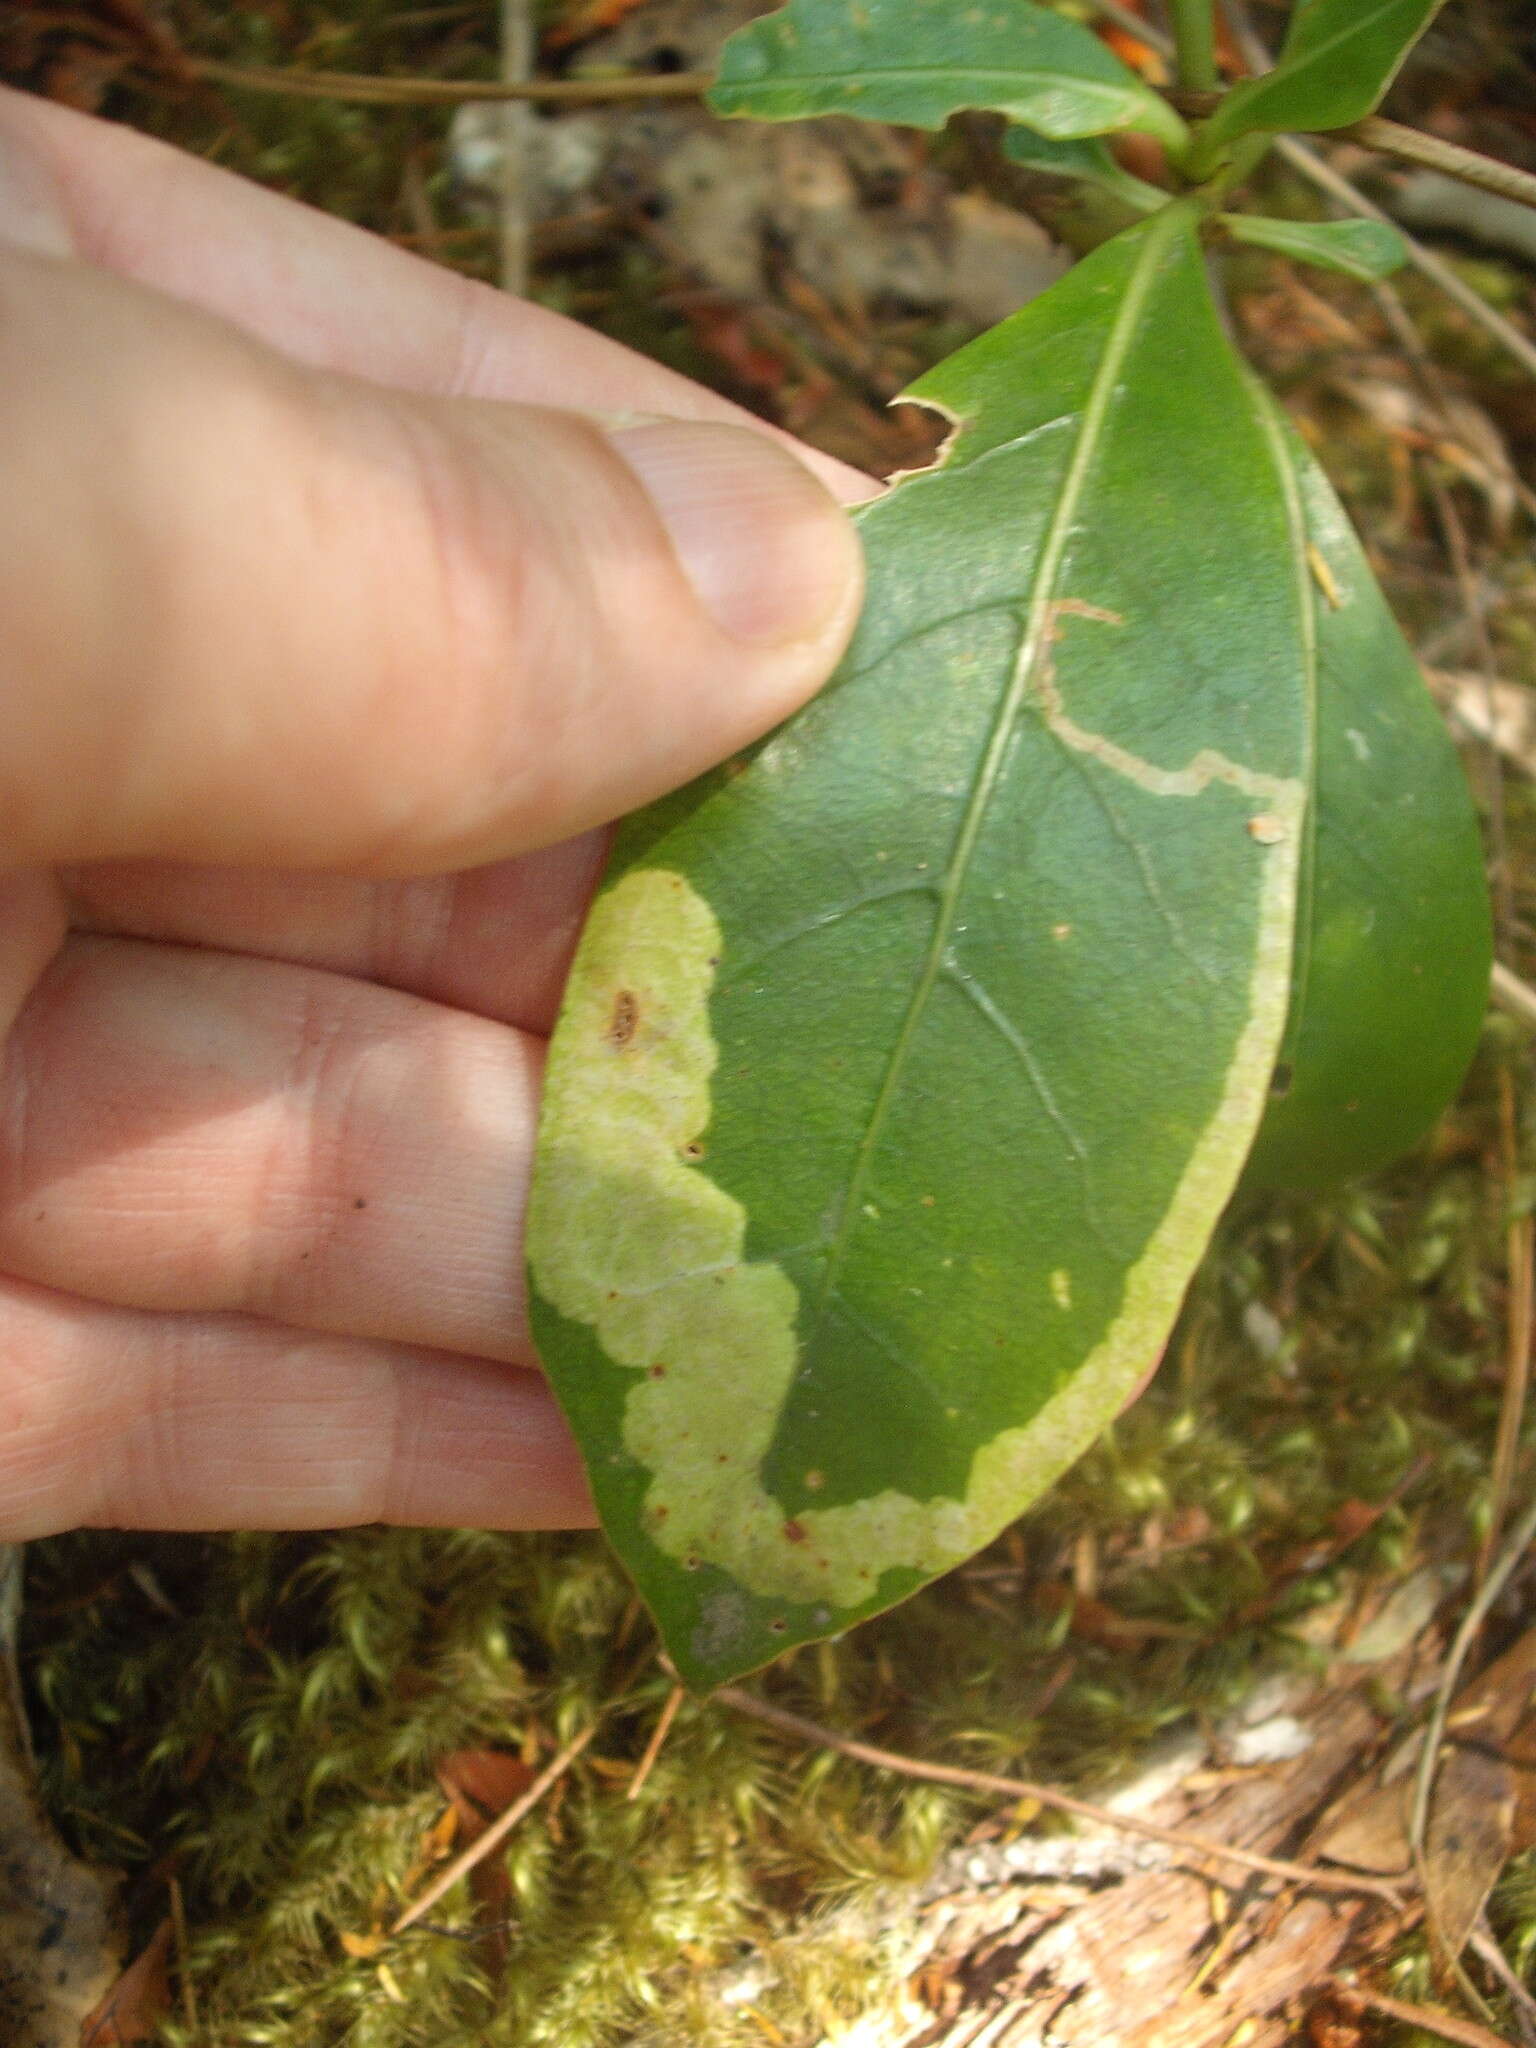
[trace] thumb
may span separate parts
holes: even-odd
[[[778,722],[826,679],[850,632],[862,589],[859,546],[847,517],[793,454],[739,426],[591,419],[541,408],[420,397],[305,368],[202,313],[45,249],[0,252],[0,865],[123,856],[406,872],[476,865],[619,814],[686,780]]]

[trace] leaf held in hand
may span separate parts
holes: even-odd
[[[1314,223],[1260,216],[1224,214],[1218,218],[1234,240],[1349,275],[1361,281],[1374,282],[1390,276],[1408,260],[1407,244],[1397,230],[1387,223],[1360,220]]]
[[[1287,1010],[1314,687],[1295,480],[1275,425],[1230,352],[1208,295],[1194,209],[1177,204],[1108,243],[1039,300],[924,378],[914,393],[957,423],[943,460],[862,511],[871,596],[851,651],[827,692],[750,756],[642,814],[623,830],[578,953],[551,1052],[528,1230],[531,1305],[539,1350],[585,1452],[601,1513],[690,1685],[711,1686],[888,1606],[987,1541],[1085,1449],[1155,1359],[1261,1117]]]
[[[1082,25],[1027,0],[791,0],[788,6],[741,29],[726,42],[708,102],[717,113],[774,121],[837,114],[936,129],[966,108],[997,111],[1047,136],[1067,140],[1131,127],[1160,137],[1176,150],[1187,139],[1184,124],[1171,108]]]
[[[1299,0],[1279,61],[1271,71],[1235,86],[1200,132],[1202,151],[1255,131],[1321,131],[1346,126],[1369,115],[1383,98],[1407,54],[1434,17],[1443,0]]]
[[[1418,1140],[1455,1094],[1473,1055],[1485,1013],[1492,954],[1490,911],[1476,817],[1459,758],[1343,509],[1301,438],[1287,430],[1310,545],[1319,673],[1316,803],[1299,915],[1295,992],[1274,1094],[1245,1176],[1250,1185],[1318,1187],[1385,1165]]]

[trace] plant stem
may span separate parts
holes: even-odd
[[[1368,116],[1342,132],[1379,153],[1435,170],[1477,187],[1536,209],[1536,175],[1428,134],[1376,116]]]
[[[1169,10],[1174,36],[1178,81],[1182,90],[1200,92],[1215,90],[1219,84],[1215,55],[1213,0],[1169,0]]]

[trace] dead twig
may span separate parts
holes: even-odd
[[[1497,1981],[1512,2005],[1522,2040],[1522,2048],[1536,2048],[1536,2000],[1515,1971],[1495,1937],[1485,1908],[1470,1938],[1471,1948]]]
[[[1490,1477],[1488,1520],[1474,1570],[1474,1586],[1485,1580],[1505,1519],[1513,1484],[1530,1381],[1533,1326],[1533,1289],[1536,1285],[1536,1224],[1529,1213],[1512,1215],[1505,1234],[1508,1272],[1505,1377]],[[1513,1209],[1520,1164],[1516,1106],[1510,1077],[1506,1070],[1500,1072],[1500,1120],[1506,1199]]]
[[[1495,962],[1492,972],[1491,992],[1494,1003],[1529,1027],[1536,1028],[1536,990],[1502,962]]]
[[[533,111],[524,96],[505,100],[499,116],[502,148],[498,200],[500,247],[499,279],[502,289],[516,296],[526,296],[529,282],[529,221],[527,203],[529,126]],[[504,85],[516,87],[531,83],[536,44],[531,0],[501,0],[501,80]]]
[[[438,1875],[417,1900],[396,1919],[389,1932],[397,1936],[419,1921],[455,1884],[495,1850],[573,1764],[595,1735],[597,1726],[595,1721],[564,1747],[512,1805]]]
[[[194,78],[254,91],[366,104],[456,106],[472,102],[519,101],[552,105],[697,98],[714,82],[711,73],[646,74],[552,80],[452,80],[380,76],[289,67],[243,66],[205,58],[188,58],[187,69]]]
[[[1460,2048],[1514,2048],[1505,2037],[1494,2033],[1479,2024],[1430,2008],[1397,1999],[1363,1985],[1335,1980],[1334,1987],[1344,1998],[1356,2000],[1380,2015],[1416,2027]]]
[[[1015,1801],[1028,1801],[1113,1830],[1158,1841],[1185,1852],[1315,1889],[1352,1894],[1368,1893],[1399,1909],[1403,1902],[1399,1889],[1380,1879],[1327,1871],[1243,1849],[1101,1806],[1045,1785],[905,1756],[840,1734],[776,1706],[742,1689],[726,1686],[712,1694],[714,1702],[757,1719],[814,1746],[832,1750],[873,1767],[915,1779],[1001,1795]]]
[[[195,2039],[200,2024],[196,1993],[190,1966],[190,1948],[183,1893],[179,1880],[172,1875],[168,1885],[174,1952],[185,2021]]]
[[[639,1796],[655,1765],[677,1713],[686,1696],[685,1687],[674,1685],[664,1703],[649,1741],[627,1790],[626,1799],[632,1802]]]

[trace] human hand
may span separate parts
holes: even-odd
[[[523,1307],[520,1249],[541,1050],[603,849],[596,826],[720,760],[792,711],[830,672],[856,616],[861,576],[853,531],[806,465],[846,497],[859,481],[782,445],[721,401],[605,341],[125,132],[0,91],[0,1382],[0,1540],[90,1523],[178,1528],[323,1526],[370,1520],[535,1528],[591,1519],[578,1459],[535,1365]]]

